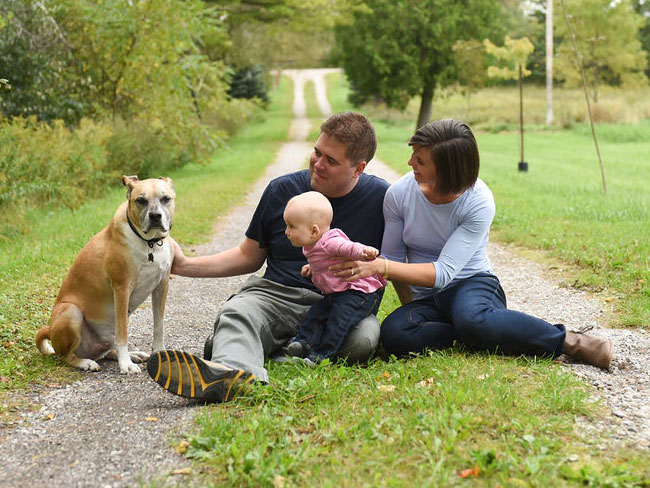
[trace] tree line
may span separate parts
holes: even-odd
[[[85,195],[124,172],[150,176],[191,161],[203,161],[233,133],[260,115],[267,101],[270,69],[328,66],[342,66],[351,88],[351,101],[356,105],[377,100],[402,109],[414,97],[421,98],[418,126],[430,118],[435,90],[458,83],[469,92],[488,82],[487,67],[495,62],[484,41],[503,47],[506,36],[513,39],[529,38],[534,48],[524,67],[533,82],[544,82],[546,0],[3,0],[0,4],[0,211],[35,204],[64,202],[73,208]],[[597,97],[599,85],[631,86],[647,84],[650,46],[650,0],[565,0],[593,95]],[[554,11],[555,79],[567,85],[576,84],[578,74],[557,0]]]
[[[505,37],[530,39],[535,48],[528,61],[532,81],[544,81],[546,0],[105,0],[4,0],[0,6],[0,80],[0,108],[4,117],[36,115],[40,121],[62,120],[72,126],[84,117],[132,120],[149,116],[185,125],[193,118],[210,118],[225,108],[232,95],[245,97],[255,95],[266,101],[264,72],[271,68],[325,64],[342,66],[351,85],[351,102],[358,104],[378,98],[392,107],[403,108],[412,97],[419,96],[422,103],[418,125],[429,118],[434,90],[457,82],[471,90],[486,83],[487,65],[494,61],[482,46],[484,38],[502,46]],[[648,83],[650,43],[650,2],[645,0],[566,0],[594,99],[601,84],[631,86]],[[578,84],[578,74],[558,0],[554,9],[555,80],[570,85]]]
[[[529,39],[533,49],[524,68],[530,70],[531,80],[542,83],[545,79],[545,23],[552,20],[554,53],[554,80],[569,87],[580,86],[580,74],[560,2],[556,0],[552,18],[546,19],[548,0],[533,0],[522,2],[515,0],[422,0],[414,1],[364,0],[365,8],[355,11],[352,22],[336,27],[335,58],[344,69],[351,86],[350,100],[357,105],[372,100],[383,100],[388,106],[403,109],[413,97],[419,96],[421,101],[417,127],[429,120],[434,92],[438,88],[458,84],[471,91],[487,83],[488,66],[497,62],[493,50],[486,49],[484,39],[503,46],[506,39]],[[647,85],[650,72],[648,61],[650,54],[650,2],[643,0],[566,0],[566,13],[576,35],[579,61],[584,69],[592,98],[597,101],[599,89],[602,85],[634,87]]]

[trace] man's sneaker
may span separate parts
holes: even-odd
[[[230,369],[220,364],[205,360],[192,354],[178,350],[164,350],[152,353],[147,362],[147,371],[151,378],[163,388],[176,395],[208,402],[223,402],[233,400],[241,391],[245,387],[253,381],[255,376],[242,370]]]
[[[296,341],[290,343],[287,347],[287,355],[294,357],[303,358],[307,355],[305,349],[301,343]]]
[[[204,359],[209,361],[212,358],[213,346],[214,333],[211,333],[207,338],[205,342],[204,343]]]

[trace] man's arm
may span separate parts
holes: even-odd
[[[216,254],[204,256],[192,257],[185,256],[180,247],[172,238],[171,242],[174,249],[174,259],[171,270],[171,274],[193,277],[226,277],[240,275],[255,272],[261,267],[267,256],[267,250],[259,247],[258,242],[246,237],[239,245]]]

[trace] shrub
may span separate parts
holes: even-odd
[[[269,103],[268,89],[266,83],[264,70],[259,66],[243,67],[236,71],[233,76],[228,93],[230,97],[235,98],[249,98],[247,99],[257,98],[261,100],[265,105]]]
[[[252,122],[259,121],[263,116],[263,108],[260,103],[253,99],[237,98],[227,102],[219,101],[214,101],[203,113],[203,122],[217,130],[217,133],[224,133],[230,136],[234,135],[244,127]]]
[[[16,232],[20,224],[22,210],[50,204],[62,204],[70,208],[77,208],[86,198],[98,196],[106,182],[113,177],[106,165],[105,141],[112,135],[111,127],[82,118],[79,128],[73,131],[65,127],[62,121],[56,121],[51,125],[38,121],[33,117],[17,118],[0,122],[0,235]]]

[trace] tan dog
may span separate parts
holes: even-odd
[[[96,371],[100,369],[95,360],[105,357],[118,360],[121,374],[137,373],[141,369],[132,362],[144,362],[150,354],[139,351],[127,351],[127,332],[129,315],[151,294],[154,324],[153,351],[163,350],[163,320],[170,268],[173,260],[173,250],[167,238],[172,224],[175,194],[172,180],[168,178],[138,180],[137,176],[122,176],[122,183],[128,187],[127,200],[117,210],[109,224],[91,239],[78,255],[62,284],[48,326],[41,329],[36,336],[36,344],[41,353],[48,355],[55,353],[66,362],[80,369]]]

